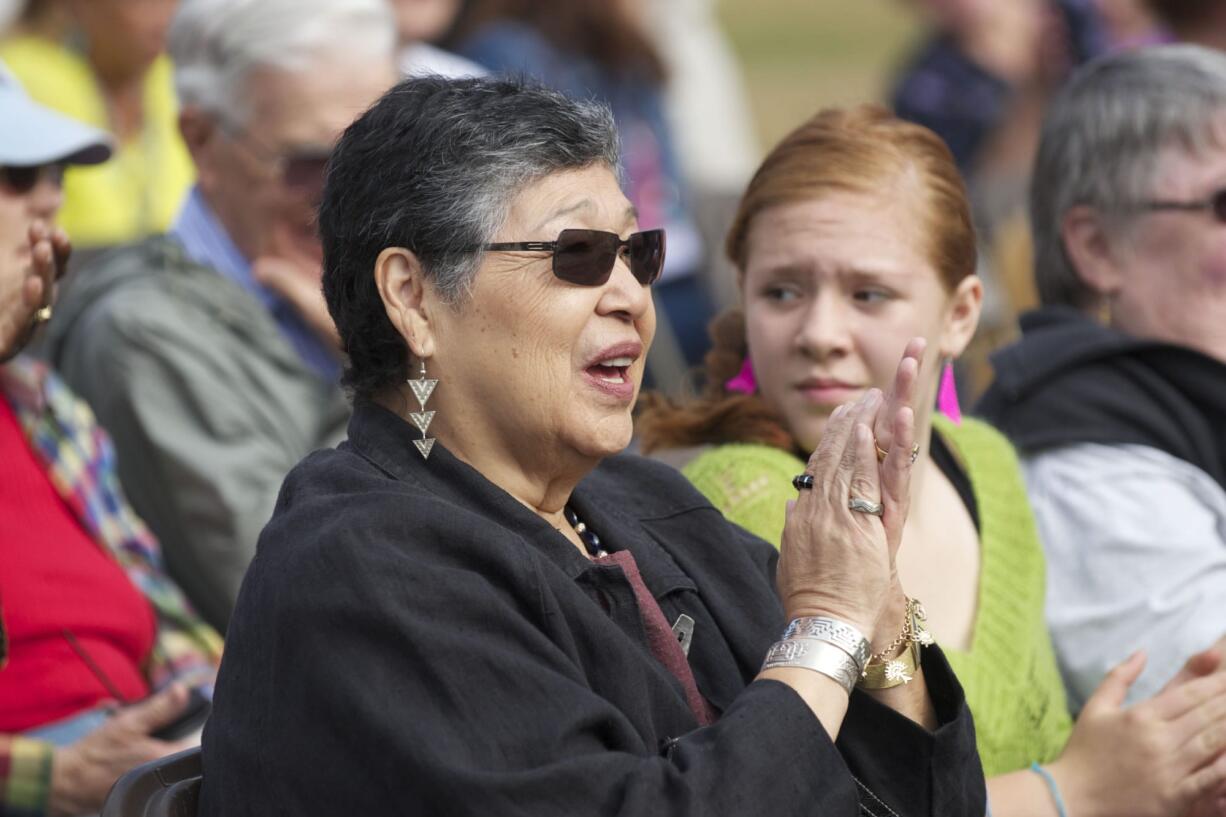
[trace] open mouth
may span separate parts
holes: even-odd
[[[618,385],[628,382],[628,370],[634,361],[629,357],[619,357],[602,361],[588,367],[587,371],[594,377],[600,381],[614,385]]]

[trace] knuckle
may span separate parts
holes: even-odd
[[[878,489],[864,475],[856,474],[851,478],[850,487],[854,496],[871,501],[877,501],[876,493]]]

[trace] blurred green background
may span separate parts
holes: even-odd
[[[919,34],[916,18],[905,0],[721,0],[718,7],[727,33],[742,63],[762,149],[766,149],[822,106],[882,100],[889,80]]]

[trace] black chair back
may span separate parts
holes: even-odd
[[[99,817],[196,817],[202,770],[200,747],[196,747],[134,768],[119,779],[109,793]]]

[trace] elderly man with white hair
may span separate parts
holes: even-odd
[[[1226,624],[1226,54],[1196,46],[1166,46],[1119,54],[1086,67],[1058,94],[1046,116],[1032,184],[1031,211],[1036,248],[1036,277],[1044,308],[1022,317],[1023,339],[994,357],[997,379],[979,409],[1010,436],[1023,454],[1028,489],[1048,558],[1048,620],[1072,705],[1079,708],[1108,669],[1143,648],[1149,664],[1129,660],[1130,701],[1150,696],[1176,675],[1188,657],[1221,640]]]
[[[283,476],[304,454],[342,439],[349,410],[338,385],[341,352],[320,292],[321,252],[313,221],[327,158],[342,130],[396,80],[394,24],[384,0],[184,0],[171,27],[169,43],[182,110],[179,124],[199,176],[169,234],[117,251],[82,272],[61,303],[51,327],[50,354],[68,382],[92,404],[120,451],[120,476],[134,505],[163,543],[169,570],[210,622],[224,628],[261,528],[269,520]]]

